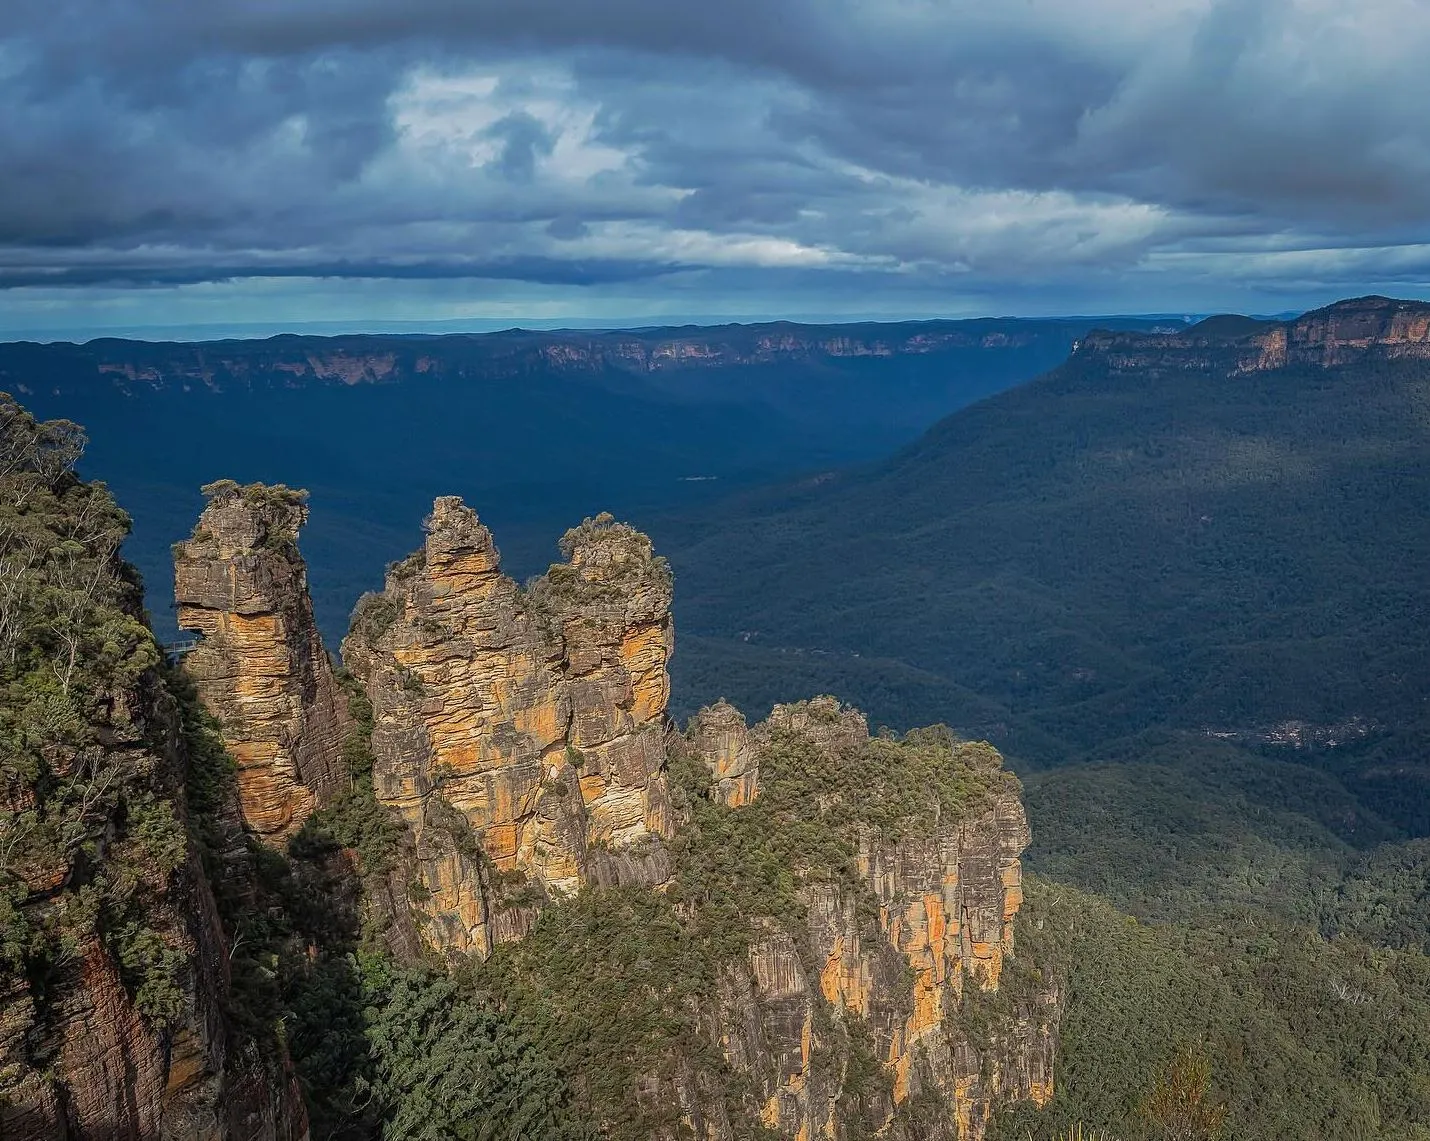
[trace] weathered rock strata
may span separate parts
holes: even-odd
[[[485,955],[498,943],[522,936],[540,898],[570,893],[585,883],[658,883],[667,876],[662,841],[673,828],[664,776],[668,656],[672,650],[670,576],[645,537],[604,516],[568,533],[562,548],[568,559],[525,591],[502,573],[491,534],[458,498],[444,496],[434,504],[423,551],[390,570],[384,592],[360,603],[343,659],[365,687],[374,707],[374,774],[378,800],[398,812],[416,842],[416,907],[426,916],[427,941],[438,950]]]
[[[667,781],[671,580],[644,536],[602,515],[567,533],[563,561],[524,590],[503,574],[491,534],[458,498],[435,502],[423,550],[389,569],[384,591],[359,602],[343,657],[373,704],[374,793],[406,825],[405,858],[386,906],[416,913],[423,943],[439,953],[487,957],[497,945],[525,937],[541,905],[588,885],[661,885],[668,877],[666,845],[676,826]],[[839,1137],[855,1125],[893,1137],[978,1141],[999,1101],[1051,1097],[1055,999],[1045,985],[973,1040],[960,1022],[968,995],[996,991],[1005,976],[1021,894],[1019,858],[1029,834],[1016,791],[997,792],[974,813],[898,838],[862,831],[855,855],[858,882],[814,880],[798,889],[804,921],[795,929],[772,920],[741,961],[728,965],[698,1022],[745,1090],[739,1110],[789,1138]],[[286,546],[281,566],[268,558],[271,528],[290,538],[302,515],[254,519],[254,507],[230,492],[219,495],[179,559],[181,601],[206,639],[197,662],[235,747],[258,741],[263,782],[272,837],[292,827],[306,807],[309,705],[317,694],[318,724],[329,725],[321,648],[307,623],[300,564]],[[754,728],[727,702],[700,711],[682,742],[711,772],[711,798],[738,812],[759,800],[762,750],[793,735],[828,753],[851,755],[869,744],[867,721],[829,697],[777,708]],[[728,1090],[711,1088],[707,1069],[688,1063],[670,1078],[652,1079],[650,1097],[674,1100],[690,1128],[713,1141],[736,1136]],[[277,615],[273,628],[289,636],[252,655],[277,664],[252,673],[222,654],[244,614]],[[255,701],[254,676],[283,678],[271,702]],[[306,689],[285,682],[299,676],[320,678]],[[989,749],[973,763],[998,767]],[[917,1115],[940,1106],[933,1124]]]
[[[200,642],[185,658],[185,668],[210,711],[221,721],[226,747],[237,762],[238,796],[243,827],[264,841],[278,843],[298,830],[312,811],[339,788],[344,778],[342,743],[350,727],[347,709],[316,628],[306,581],[306,568],[296,548],[296,537],[308,514],[301,495],[283,488],[240,487],[227,481],[208,487],[209,502],[191,538],[175,547],[175,577],[179,627],[199,634]]]
[[[800,890],[808,919],[799,939],[774,929],[752,947],[746,962],[728,971],[714,1032],[732,1068],[748,1077],[759,1092],[761,1120],[788,1138],[836,1137],[854,1114],[871,1130],[893,1130],[891,1135],[968,1140],[982,1137],[994,1107],[1003,1101],[1030,1100],[1043,1104],[1052,1097],[1057,995],[1048,984],[997,1024],[992,1040],[974,1042],[959,1021],[965,988],[996,992],[1013,948],[1013,920],[1022,901],[1020,855],[1031,839],[1017,794],[1005,792],[972,818],[952,821],[926,835],[890,840],[870,831],[860,838],[857,872],[878,906],[872,924],[860,901],[835,883],[814,883]],[[864,717],[827,697],[775,708],[768,720],[748,731],[737,711],[722,702],[693,719],[688,736],[713,775],[712,797],[731,804],[731,759],[740,757],[741,779],[757,789],[759,748],[776,732],[804,734],[824,749],[856,747],[868,738]],[[851,1062],[850,1035],[864,1035],[891,1078],[889,1093],[851,1106],[845,1081]],[[948,1111],[938,1121],[911,1124],[903,1111],[921,1094],[934,1095]],[[718,1128],[705,1128],[708,1137],[724,1136]]]
[[[758,791],[758,764],[756,745],[743,714],[733,706],[722,700],[714,705],[702,709],[691,721],[688,731],[698,754],[708,767],[712,777],[712,798],[729,807],[740,807],[753,801]]]
[[[284,1056],[259,1058],[243,1050],[223,1011],[231,987],[230,956],[211,889],[195,847],[186,841],[177,867],[167,872],[131,840],[118,840],[119,826],[111,819],[106,858],[126,865],[145,930],[184,963],[177,991],[164,1018],[143,1013],[121,958],[84,916],[85,908],[64,889],[75,880],[75,868],[48,860],[26,860],[17,868],[30,892],[21,907],[35,925],[74,931],[67,955],[51,963],[40,992],[22,974],[0,981],[0,1136],[7,1141],[155,1141],[164,1137],[197,1141],[305,1141],[309,1132],[303,1098]],[[109,767],[128,774],[125,791],[135,804],[153,800],[169,805],[181,823],[186,823],[185,758],[172,699],[151,670],[134,687],[107,694],[103,727]],[[51,755],[56,778],[69,780],[84,758],[57,748]],[[0,811],[25,807],[0,799]]]
[[[1173,335],[1139,332],[1094,332],[1082,341],[1072,359],[1093,357],[1114,371],[1150,376],[1181,372],[1200,372],[1238,375],[1293,366],[1328,368],[1367,360],[1430,359],[1430,303],[1367,297],[1339,302],[1289,321],[1257,321],[1245,318],[1213,318]]]

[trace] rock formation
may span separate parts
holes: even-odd
[[[762,1122],[787,1137],[838,1136],[854,1111],[872,1132],[901,1121],[895,1114],[921,1094],[933,1094],[953,1112],[908,1134],[923,1140],[981,1138],[993,1108],[999,1101],[1051,1099],[1057,996],[1047,984],[1014,1003],[1015,1015],[996,1020],[991,1036],[976,1042],[959,1024],[964,990],[997,991],[1013,946],[1013,920],[1022,901],[1020,855],[1031,839],[1016,790],[995,793],[976,814],[895,840],[865,828],[858,843],[857,868],[866,899],[837,883],[809,883],[799,891],[808,918],[801,937],[776,928],[754,945],[743,968],[729,971],[719,1005],[718,1038],[733,1069],[748,1075],[760,1092]],[[743,787],[756,787],[759,754],[777,735],[802,737],[824,751],[857,750],[869,740],[863,716],[828,697],[774,709],[768,721],[746,732],[737,711],[723,703],[702,711],[690,724],[690,740],[715,777],[711,796],[731,804],[731,757],[741,757]],[[873,1054],[892,1076],[890,1096],[850,1110],[846,1093],[850,1024],[869,1036]],[[956,762],[990,773],[1002,762],[989,746],[962,744],[955,749]],[[877,906],[877,920],[869,923],[867,901]],[[844,1065],[819,1060],[832,1052]]]
[[[672,752],[708,771],[715,813],[757,812],[782,794],[778,749],[812,749],[814,772],[844,766],[839,790],[816,783],[799,795],[795,812],[819,817],[842,797],[855,803],[823,835],[847,853],[839,873],[808,875],[791,866],[797,886],[787,914],[756,918],[748,952],[714,965],[718,985],[695,1013],[702,1041],[673,1075],[649,1075],[650,1097],[680,1108],[685,1124],[711,1141],[739,1136],[727,1090],[712,1090],[712,1049],[744,1092],[734,1113],[792,1139],[841,1136],[854,1127],[922,1141],[978,1141],[999,1101],[1051,1097],[1056,995],[1042,978],[1005,993],[1028,829],[1014,782],[992,748],[934,735],[938,764],[955,771],[969,801],[919,793],[863,824],[863,800],[904,796],[883,786],[905,743],[870,740],[865,717],[827,697],[777,708],[754,728],[727,702],[702,710],[682,737],[668,726],[671,578],[645,536],[603,514],[566,533],[562,561],[524,589],[502,573],[491,533],[458,497],[442,497],[433,506],[422,550],[389,568],[384,590],[360,600],[342,653],[372,703],[373,790],[378,803],[404,824],[399,870],[381,879],[385,908],[439,955],[487,957],[498,944],[526,937],[539,908],[587,885],[664,887],[672,872],[667,844],[679,825],[666,778]],[[262,838],[289,832],[321,795],[325,759],[338,730],[332,679],[312,627],[293,539],[303,511],[290,497],[223,486],[215,492],[194,539],[180,547],[178,581],[185,624],[206,634],[192,664],[240,762],[245,818],[263,822]],[[968,1004],[1002,986],[1006,1005],[971,1028]]]
[[[755,748],[745,717],[739,710],[723,700],[703,709],[690,721],[689,732],[698,754],[708,767],[713,780],[712,798],[729,807],[739,807],[750,803],[758,792],[758,766]]]
[[[200,641],[183,663],[209,710],[221,721],[226,747],[237,762],[239,805],[243,827],[266,842],[278,843],[290,836],[345,780],[341,749],[349,728],[347,710],[316,627],[306,581],[306,569],[296,546],[297,533],[308,517],[302,494],[280,487],[240,486],[226,480],[205,488],[209,501],[191,538],[175,547],[175,577],[179,627],[198,633]]]
[[[6,555],[10,605],[31,606],[43,619],[27,631],[26,661],[16,669],[8,654],[3,682],[6,743],[0,790],[0,1137],[7,1141],[302,1141],[309,1131],[302,1097],[282,1055],[256,1058],[229,1022],[231,952],[199,850],[187,781],[194,767],[181,710],[158,668],[161,654],[144,622],[136,575],[116,554],[128,524],[101,484],[85,485],[61,468],[40,461],[66,434],[65,424],[38,425],[0,393],[0,448],[10,461],[0,478],[0,554]],[[44,605],[63,605],[65,641],[49,639],[58,625]],[[27,693],[47,694],[39,706]]]
[[[1430,304],[1371,296],[1338,302],[1289,321],[1263,321],[1234,317],[1214,317],[1173,335],[1139,332],[1094,332],[1081,342],[1071,360],[1094,358],[1115,371],[1153,376],[1186,371],[1243,374],[1292,366],[1330,368],[1370,359],[1430,359]]]
[[[663,846],[672,826],[664,776],[668,656],[672,650],[670,574],[644,536],[603,516],[567,533],[562,549],[568,559],[524,591],[502,573],[490,533],[457,497],[443,497],[435,502],[423,550],[389,571],[385,591],[360,602],[344,650],[344,661],[366,688],[374,710],[373,752],[376,795],[405,821],[415,845],[416,874],[427,941],[440,951],[486,954],[498,943],[522,935],[540,898],[571,893],[584,883],[657,883],[666,876]]]

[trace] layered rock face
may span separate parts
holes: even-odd
[[[260,1059],[242,1055],[222,1014],[222,998],[229,991],[228,954],[211,893],[193,856],[147,909],[147,921],[190,961],[179,1011],[162,1026],[139,1013],[118,961],[97,937],[84,939],[61,971],[47,982],[43,1011],[26,981],[15,977],[0,993],[0,1136],[7,1141],[157,1141],[166,1137],[193,1141],[307,1141],[309,1129],[302,1093],[285,1059]]]
[[[739,807],[753,802],[758,790],[758,762],[755,744],[743,713],[723,700],[702,710],[690,723],[689,732],[698,753],[709,769],[713,780],[711,792],[713,799],[729,807]]]
[[[678,825],[667,785],[668,753],[678,746],[709,769],[711,799],[734,813],[762,805],[762,760],[794,741],[846,770],[872,748],[865,718],[828,697],[779,707],[755,727],[724,701],[701,712],[680,738],[668,726],[671,579],[646,537],[604,515],[568,532],[561,544],[565,559],[524,590],[503,573],[491,533],[459,498],[436,500],[421,551],[389,569],[384,591],[359,602],[343,657],[372,702],[373,783],[377,801],[405,824],[393,917],[415,919],[422,943],[439,954],[488,956],[498,944],[525,937],[540,906],[587,885],[663,885],[671,874],[666,844]],[[727,1091],[711,1091],[703,1063],[672,1079],[651,1076],[652,1097],[680,1105],[686,1124],[711,1141],[736,1137],[745,1115],[788,1138],[841,1137],[855,1128],[923,1141],[978,1141],[999,1101],[1051,1097],[1056,997],[1044,982],[967,1026],[970,996],[993,995],[1007,979],[1028,829],[1015,788],[989,747],[960,744],[946,755],[976,793],[972,807],[940,817],[938,792],[911,797],[907,810],[934,821],[900,830],[858,824],[849,857],[853,877],[796,874],[799,921],[763,920],[746,955],[719,968],[717,992],[698,1011],[702,1034],[749,1093],[732,1117]],[[244,817],[271,821],[270,840],[295,826],[321,793],[309,783],[311,744],[336,740],[338,720],[291,543],[302,507],[222,488],[177,560],[185,624],[205,632],[196,671],[246,773]],[[823,784],[797,802],[820,814]],[[274,640],[236,641],[257,628]]]
[[[611,370],[641,374],[829,359],[922,356],[972,348],[1012,351],[1064,334],[1054,326],[1040,327],[1026,321],[990,320],[825,326],[782,323],[728,326],[712,329],[656,329],[638,332],[512,331],[415,339],[404,337],[291,337],[280,340],[186,344],[101,340],[82,345],[0,345],[0,384],[24,393],[40,385],[90,391],[98,381],[128,393],[234,391],[325,385],[389,384],[434,377],[471,381],[505,380],[549,373],[593,374]]]
[[[225,482],[208,487],[209,501],[192,537],[174,548],[178,625],[201,636],[183,663],[204,702],[221,723],[226,746],[237,763],[239,807],[244,828],[266,842],[281,843],[345,781],[341,744],[350,728],[347,709],[317,630],[296,537],[308,514],[300,494],[284,488],[242,487]]]
[[[227,951],[210,894],[196,860],[191,860],[148,913],[148,921],[191,961],[180,1009],[170,1024],[160,1026],[141,1015],[113,954],[96,938],[84,939],[60,973],[48,980],[43,1011],[26,980],[14,977],[0,993],[0,1136],[7,1141],[145,1141],[181,1137],[189,1141],[307,1141],[308,1123],[301,1092],[284,1059],[273,1060],[278,1073],[271,1073],[262,1060],[240,1056],[221,1012],[221,998],[229,988]]]
[[[1116,371],[1153,375],[1182,371],[1198,371],[1236,375],[1297,365],[1330,368],[1367,359],[1430,359],[1430,303],[1367,297],[1339,302],[1286,322],[1216,317],[1175,335],[1119,332],[1095,332],[1083,340],[1074,355],[1093,356]]]
[[[568,533],[562,545],[567,559],[524,591],[502,573],[491,534],[457,497],[443,497],[435,502],[423,550],[389,571],[385,591],[361,602],[344,645],[344,662],[362,682],[373,704],[374,776],[378,800],[402,817],[415,844],[415,875],[426,940],[439,951],[486,955],[499,942],[520,937],[543,897],[570,893],[585,883],[660,883],[667,874],[662,840],[673,826],[664,775],[668,657],[672,649],[670,575],[644,536],[603,516]]]
[[[0,897],[6,935],[0,950],[0,1137],[7,1141],[303,1141],[309,1132],[302,1096],[280,1059],[260,1059],[244,1049],[223,1011],[231,997],[230,952],[193,835],[186,778],[192,766],[178,706],[156,667],[160,654],[143,622],[134,572],[116,556],[119,533],[104,539],[103,520],[119,514],[101,487],[60,480],[61,492],[33,517],[47,522],[30,575],[68,605],[74,644],[90,659],[81,679],[35,734],[44,763],[27,769],[11,735],[0,787]],[[8,729],[34,718],[35,710],[13,700],[28,679],[9,675],[4,714]],[[12,506],[13,481],[0,477],[0,508]],[[30,505],[44,495],[30,486]],[[38,639],[31,652],[49,649]]]
[[[1013,921],[1022,900],[1020,854],[1031,840],[1021,802],[1012,791],[996,795],[972,817],[946,821],[925,834],[890,839],[869,828],[860,833],[856,868],[864,890],[855,892],[838,883],[810,883],[800,890],[807,926],[796,936],[776,928],[754,945],[745,964],[727,972],[714,1033],[734,1070],[746,1074],[760,1092],[762,1122],[788,1138],[839,1137],[853,1120],[888,1135],[968,1141],[982,1137],[996,1103],[1029,1099],[1044,1105],[1052,1096],[1058,996],[1047,983],[1024,995],[975,1037],[960,1024],[965,989],[996,993],[1013,949]],[[824,751],[861,748],[869,739],[863,716],[827,697],[794,706],[776,706],[769,720],[750,731],[727,704],[704,710],[693,722],[688,736],[715,778],[712,796],[731,804],[731,758],[748,758],[741,787],[758,788],[758,755],[777,735],[804,737]],[[850,1040],[860,1034],[892,1079],[890,1094],[849,1100],[855,1056]],[[966,746],[974,764],[997,766],[997,755],[986,746]],[[910,1111],[921,1103],[938,1107],[927,1120]],[[724,1136],[721,1129],[705,1121],[708,1136]]]

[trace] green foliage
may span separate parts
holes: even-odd
[[[404,829],[402,823],[377,801],[373,779],[374,757],[371,744],[373,709],[361,686],[349,673],[340,672],[338,677],[347,694],[353,727],[344,743],[343,756],[349,772],[349,786],[335,795],[330,802],[308,819],[292,842],[301,851],[321,848],[330,842],[357,852],[365,875],[383,875],[394,866]]]
[[[191,679],[181,669],[169,669],[165,676],[167,687],[176,700],[184,755],[186,761],[185,792],[189,809],[189,826],[210,883],[219,883],[223,874],[219,859],[227,845],[220,815],[224,805],[236,788],[236,764],[224,746],[218,722],[203,706]]]
[[[1416,949],[1430,955],[1430,840],[1422,839],[1394,845],[1384,845],[1357,858],[1334,892],[1321,895],[1323,928],[1331,932],[1347,932],[1374,943],[1401,949]]]
[[[1226,743],[1167,733],[1146,734],[1115,749],[1104,762],[1026,773],[1024,785],[1034,839],[1028,861],[1043,874],[1078,884],[1145,918],[1186,919],[1232,907],[1256,907],[1304,924],[1317,924],[1345,871],[1362,860],[1356,848],[1394,837],[1395,831],[1366,810],[1342,782],[1317,767],[1287,759],[1265,757]],[[1408,898],[1403,916],[1417,914]]]
[[[305,505],[310,493],[305,489],[290,488],[283,484],[266,484],[258,482],[242,485],[230,479],[222,479],[206,484],[199,490],[210,501],[229,498],[238,498],[255,507],[299,507]]]
[[[35,991],[94,939],[109,948],[142,1016],[157,1024],[170,1023],[183,1013],[187,953],[181,918],[165,900],[173,875],[187,857],[187,841],[174,806],[176,774],[166,769],[167,740],[145,740],[137,727],[147,720],[162,726],[162,693],[155,674],[161,655],[143,619],[137,575],[117,555],[130,523],[103,485],[82,483],[72,471],[85,443],[82,431],[66,421],[40,423],[7,395],[0,394],[0,790],[0,963],[28,978]]]
[[[130,921],[111,933],[109,941],[116,952],[121,971],[134,997],[135,1009],[142,1015],[158,1023],[177,1022],[186,1011],[184,983],[188,970],[188,956],[184,947],[175,947],[159,933],[137,921]]]
[[[381,1134],[385,1141],[590,1141],[601,1135],[581,1122],[571,1107],[571,1096],[565,1076],[537,1046],[522,1025],[446,975],[420,969],[401,970],[380,960],[367,960],[365,966],[367,1036],[373,1064],[373,1093],[381,1107]]]
[[[680,1110],[670,1103],[636,1099],[640,1076],[649,1073],[668,1080],[684,1059],[703,1048],[694,1022],[693,998],[710,993],[718,963],[665,899],[644,889],[587,890],[563,904],[545,908],[528,938],[503,947],[475,976],[532,1032],[543,1053],[554,1059],[571,1084],[575,1104],[585,1116],[603,1121],[607,1137],[637,1141],[676,1124]]]
[[[357,637],[369,645],[376,645],[392,626],[400,615],[401,605],[397,600],[385,594],[370,592],[360,598],[352,613],[349,636]]]
[[[1418,953],[1383,950],[1347,937],[1330,938],[1250,912],[1196,925],[1142,925],[1100,900],[1069,887],[1032,878],[1017,927],[1018,954],[1055,972],[1065,996],[1055,1099],[1045,1112],[1019,1106],[1004,1113],[994,1136],[1006,1141],[1047,1138],[1077,1122],[1092,1122],[1129,1141],[1178,1135],[1155,1131],[1148,1111],[1181,1103],[1205,1109],[1204,1125],[1213,1124],[1224,1104],[1226,1135],[1242,1141],[1271,1141],[1292,1136],[1419,1141],[1430,1103],[1430,960]]]

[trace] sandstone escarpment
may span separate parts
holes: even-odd
[[[1022,900],[1020,855],[1031,839],[1017,790],[1001,779],[999,756],[988,745],[953,744],[948,764],[966,768],[969,783],[988,785],[964,812],[937,814],[922,827],[891,831],[858,821],[858,809],[838,814],[856,834],[853,880],[819,879],[798,888],[803,920],[798,928],[774,925],[726,975],[714,1032],[731,1066],[754,1083],[764,1124],[789,1138],[838,1137],[853,1123],[898,1137],[980,1139],[997,1103],[1051,1098],[1057,996],[1040,975],[1020,977],[1012,991],[999,995],[1013,951],[1013,921]],[[727,704],[704,710],[691,723],[689,739],[713,775],[711,797],[730,804],[729,760],[738,754],[751,760],[745,770],[753,785],[761,757],[792,742],[810,745],[833,764],[855,762],[869,743],[863,716],[827,697],[791,706],[777,706],[767,721],[749,730]],[[981,1005],[996,1008],[994,1017],[970,1015]],[[867,1079],[871,1063],[885,1081]]]
[[[415,846],[414,905],[424,917],[424,937],[437,950],[487,955],[495,944],[521,936],[542,899],[571,893],[585,883],[659,883],[667,874],[663,846],[673,824],[664,777],[668,656],[672,648],[669,573],[644,536],[603,516],[569,532],[561,545],[567,559],[525,591],[502,573],[492,535],[457,497],[443,497],[434,504],[423,550],[389,570],[385,591],[361,601],[344,648],[344,662],[362,682],[373,705],[374,779],[377,799],[403,819]]]
[[[202,859],[198,813],[186,783],[196,767],[183,708],[160,670],[161,653],[144,621],[136,574],[117,554],[129,523],[102,485],[84,483],[73,474],[84,437],[68,422],[41,423],[0,393],[0,561],[5,567],[4,613],[0,628],[0,945],[0,1136],[7,1141],[142,1141],[181,1137],[204,1141],[297,1141],[308,1133],[302,1099],[281,1068],[242,1052],[224,1010],[231,1001],[230,956]]]
[[[206,343],[157,343],[104,339],[83,344],[0,344],[0,384],[22,392],[59,388],[90,392],[97,382],[130,394],[228,392],[314,386],[345,386],[421,382],[431,379],[470,382],[502,381],[546,374],[656,373],[811,361],[925,356],[971,349],[1014,351],[1066,336],[1062,330],[1023,321],[994,319],[956,322],[939,321],[833,326],[802,325],[784,322],[701,329],[682,328],[608,331],[510,331],[486,334],[412,338],[397,336],[291,337]]]
[[[1339,302],[1289,321],[1265,321],[1228,317],[1213,318],[1173,335],[1123,332],[1094,332],[1082,341],[1073,357],[1093,357],[1114,371],[1156,376],[1180,371],[1236,375],[1294,366],[1328,368],[1370,360],[1430,359],[1430,304],[1371,296]]]
[[[349,728],[348,712],[316,628],[306,582],[306,568],[296,548],[297,533],[308,517],[302,494],[280,487],[240,486],[224,480],[205,489],[210,500],[191,538],[175,546],[175,577],[179,627],[198,633],[200,641],[183,663],[207,707],[221,722],[226,746],[238,765],[238,798],[243,827],[266,842],[277,843],[294,833],[314,810],[337,790],[344,777],[340,748]]]

